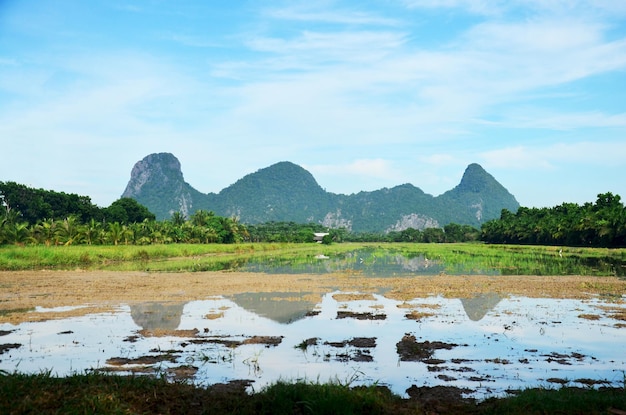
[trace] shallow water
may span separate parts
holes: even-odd
[[[420,298],[404,303],[375,294],[348,300],[345,293],[333,292],[321,296],[308,293],[274,293],[246,293],[186,303],[150,303],[120,306],[113,312],[40,322],[0,325],[0,345],[11,345],[0,353],[0,371],[34,373],[48,371],[61,376],[96,369],[154,372],[175,376],[169,369],[184,366],[192,367],[190,380],[201,385],[240,379],[251,379],[253,391],[278,380],[336,381],[355,385],[376,383],[386,385],[402,396],[411,385],[424,386],[444,385],[468,388],[478,398],[503,394],[506,390],[535,386],[557,386],[555,382],[578,386],[591,383],[623,386],[626,369],[626,327],[616,314],[625,312],[624,298],[582,300],[504,297],[490,292],[468,299],[451,299],[440,297]],[[439,342],[446,347],[433,350],[431,358],[418,361],[402,361],[396,346],[408,333],[418,342]],[[144,365],[132,360],[148,356],[161,358]],[[271,336],[263,343],[254,343],[253,336]],[[421,313],[416,321],[405,316],[412,312]],[[114,362],[112,358],[131,359]]]
[[[310,273],[319,274],[349,271],[367,277],[386,277],[446,274],[451,275],[603,275],[626,276],[626,263],[620,259],[608,257],[589,258],[579,256],[574,253],[558,254],[558,252],[538,254],[530,258],[520,255],[509,255],[508,259],[490,256],[494,252],[487,251],[480,255],[469,255],[463,254],[453,255],[447,259],[431,258],[426,253],[408,253],[386,248],[367,248],[338,254],[328,257],[323,255],[296,258],[254,257],[244,260],[239,259],[219,264],[218,269],[224,269],[248,272],[261,272],[271,274],[287,274]]]

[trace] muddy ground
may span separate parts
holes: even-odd
[[[504,296],[515,295],[530,297],[584,298],[596,295],[622,296],[626,291],[626,280],[612,277],[560,276],[452,276],[444,275],[390,278],[377,278],[340,274],[301,274],[293,275],[232,272],[161,273],[92,271],[0,271],[0,323],[18,324],[22,322],[82,315],[104,311],[120,305],[147,302],[184,302],[240,293],[253,292],[290,292],[297,296],[301,292],[312,300],[334,290],[360,293],[353,299],[358,299],[369,293],[384,293],[385,297],[401,301],[437,295],[453,298],[468,298],[481,293],[497,293]],[[38,307],[49,308],[82,306],[82,308],[41,313],[25,312]]]

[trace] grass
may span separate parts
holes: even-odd
[[[97,374],[74,375],[66,378],[53,377],[49,373],[30,375],[1,373],[0,378],[0,413],[7,414],[96,414],[248,414],[428,414],[432,413],[467,414],[618,414],[626,410],[626,389],[589,389],[573,388],[524,390],[513,396],[504,398],[493,398],[477,403],[468,399],[452,398],[441,393],[442,388],[432,388],[432,394],[422,394],[420,398],[403,399],[381,386],[353,387],[342,383],[279,382],[250,395],[246,391],[246,382],[224,385],[214,385],[205,388],[179,382],[171,383],[162,378],[139,376],[120,376]]]
[[[328,245],[281,243],[248,243],[244,244],[192,244],[93,246],[0,246],[0,270],[75,269],[126,271],[176,272],[187,271],[212,271],[232,269],[252,261],[270,269],[278,265],[304,269],[314,261],[316,255],[323,254],[337,261],[338,266],[350,266],[350,257],[342,255],[358,252],[367,252],[366,261],[374,262],[390,253],[403,255],[408,258],[421,256],[442,264],[446,274],[557,275],[626,276],[626,249],[549,247],[545,246],[489,245],[477,243],[429,244],[401,243],[345,243]],[[341,264],[341,258],[345,258],[345,263]]]

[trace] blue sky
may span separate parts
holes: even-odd
[[[457,185],[468,163],[480,163],[525,206],[552,206],[565,202],[595,202],[597,193],[614,192],[626,199],[626,2],[614,0],[490,0],[248,1],[0,0],[0,181],[14,181],[34,187],[87,195],[99,206],[108,206],[122,194],[134,163],[154,152],[172,152],[181,162],[185,180],[201,192],[218,192],[245,175],[285,159],[306,168],[327,191],[346,194],[410,183],[435,196]]]

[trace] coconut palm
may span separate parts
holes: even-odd
[[[88,223],[84,225],[81,229],[83,237],[83,240],[86,244],[91,245],[98,242],[102,227],[101,223],[92,218]]]
[[[60,241],[66,245],[71,245],[80,242],[82,235],[80,231],[80,224],[78,219],[75,215],[71,215],[62,221],[58,230]]]
[[[5,242],[18,245],[22,245],[27,242],[30,236],[29,228],[29,224],[26,222],[6,222],[2,227],[3,238]]]

